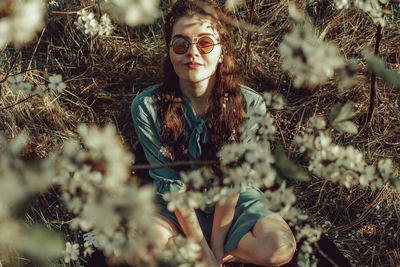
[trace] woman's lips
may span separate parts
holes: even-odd
[[[202,64],[195,62],[189,62],[183,65],[187,66],[189,69],[194,69],[199,67],[203,65]]]

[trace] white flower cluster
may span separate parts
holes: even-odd
[[[40,85],[35,88],[32,88],[32,85],[28,82],[23,82],[23,77],[22,75],[18,75],[14,77],[12,76],[8,77],[7,81],[10,83],[10,89],[14,95],[17,95],[21,93],[25,95],[35,95],[42,96],[45,88],[44,85]]]
[[[38,85],[37,87],[33,88],[31,84],[28,82],[24,82],[23,80],[23,76],[21,75],[17,75],[16,77],[12,76],[8,77],[7,81],[10,83],[10,88],[11,92],[15,95],[21,94],[26,95],[32,95],[43,96],[43,95],[46,90],[46,89],[45,85]],[[48,89],[49,88],[52,90],[57,93],[62,93],[65,88],[67,87],[66,85],[62,80],[62,75],[60,74],[55,74],[49,77]]]
[[[168,243],[166,248],[161,253],[160,259],[169,264],[167,266],[188,267],[203,267],[204,263],[201,260],[202,254],[202,250],[200,245],[191,238],[186,238],[181,235],[178,235],[171,240],[173,241]]]
[[[381,4],[385,4],[389,1],[385,0],[334,0],[337,9],[349,8],[351,6],[355,6],[360,9],[369,14],[370,18],[371,17],[375,24],[379,24],[383,27],[385,27],[386,23],[386,21],[384,17],[384,13]]]
[[[324,82],[328,79],[332,77],[336,69],[342,68],[344,65],[344,60],[339,54],[339,50],[334,44],[326,43],[316,34],[316,30],[312,24],[305,19],[302,13],[298,11],[296,7],[291,3],[289,6],[289,17],[295,22],[291,33],[285,35],[282,42],[279,46],[280,53],[283,58],[282,64],[281,66],[283,70],[288,72],[294,76],[294,86],[298,88],[302,86],[313,86]]]
[[[226,185],[233,185],[236,187],[250,183],[258,188],[263,186],[270,187],[275,183],[276,172],[272,165],[275,163],[274,156],[272,155],[269,141],[272,139],[276,131],[273,120],[271,115],[260,110],[248,110],[248,118],[241,128],[241,135],[242,143],[233,143],[224,145],[217,154],[223,167],[224,177],[223,183]]]
[[[111,188],[118,187],[128,179],[127,173],[129,173],[133,158],[132,154],[128,152],[124,146],[122,146],[120,137],[117,134],[116,128],[110,124],[101,129],[97,127],[89,127],[82,123],[77,130],[81,137],[83,143],[90,153],[91,159],[95,162],[104,166],[98,166],[103,172],[105,185]]]
[[[272,94],[267,92],[263,94],[263,98],[267,106],[277,110],[283,109],[286,103],[285,104],[285,100],[282,95],[280,95]]]
[[[297,232],[296,239],[298,242],[303,239],[303,242],[299,251],[297,264],[301,267],[317,266],[317,262],[316,259],[311,257],[311,255],[313,251],[312,244],[317,242],[319,240],[322,233],[322,229],[320,228],[314,228],[307,224],[307,225],[302,228],[303,229],[297,229],[300,227],[296,227]]]
[[[20,47],[29,42],[35,37],[37,31],[40,31],[44,26],[45,4],[43,0],[14,0],[12,1],[2,1],[0,8],[0,12],[6,15],[0,16],[0,49],[5,48],[9,43],[13,43],[15,46]]]
[[[182,181],[185,183],[187,189],[182,191],[172,190],[164,195],[164,199],[168,202],[168,208],[171,212],[178,208],[182,213],[187,214],[194,209],[204,209],[209,205],[215,204],[218,201],[224,202],[229,196],[238,192],[238,187],[228,187],[220,183],[219,179],[216,179],[210,170],[206,168],[202,168],[188,172],[181,172]]]
[[[54,91],[60,93],[62,93],[67,86],[66,85],[63,81],[62,79],[62,75],[60,74],[55,74],[49,77],[49,82],[48,87]]]
[[[307,220],[308,216],[304,214],[298,209],[293,206],[296,201],[296,197],[293,192],[292,188],[286,188],[286,182],[283,182],[277,190],[273,191],[269,190],[265,190],[262,195],[259,199],[266,209],[270,210],[275,212],[287,220],[288,224],[294,226],[303,221]]]
[[[146,252],[149,247],[157,247],[153,228],[155,213],[154,196],[153,187],[144,187],[138,188],[130,179],[130,168],[133,156],[126,151],[116,133],[115,126],[108,125],[102,129],[94,126],[79,125],[78,129],[83,145],[87,150],[82,149],[76,141],[70,141],[65,144],[59,161],[57,179],[63,190],[62,197],[68,208],[77,215],[70,226],[74,229],[80,228],[84,231],[92,231],[100,248],[108,257],[116,257],[120,260],[131,258],[147,261],[150,254]]]
[[[78,29],[83,31],[84,33],[92,36],[99,35],[107,35],[107,36],[111,34],[114,28],[112,24],[111,20],[108,14],[104,14],[100,19],[100,23],[95,17],[95,14],[91,12],[90,13],[86,10],[84,9],[77,12],[78,16],[78,20],[74,23]]]
[[[69,262],[74,261],[78,260],[79,254],[79,244],[72,244],[69,242],[68,241],[65,245],[65,250],[63,251],[64,257],[65,264],[66,263],[71,263]]]
[[[393,173],[390,162],[386,161],[381,161],[378,165],[382,175],[383,180],[379,175],[373,166],[369,165],[365,162],[363,154],[352,146],[343,147],[334,143],[329,135],[326,131],[315,131],[316,135],[307,133],[302,136],[295,136],[295,140],[300,148],[300,152],[308,151],[310,158],[308,169],[316,175],[330,180],[333,182],[340,182],[349,188],[356,185],[371,186],[373,189],[382,187],[385,180],[388,179],[389,173]],[[312,118],[310,123],[311,127],[322,129],[326,124],[321,122],[322,118]]]
[[[9,142],[1,133],[0,136],[0,230],[2,234],[0,236],[0,255],[8,255],[7,251],[2,251],[4,248],[14,252],[20,252],[25,249],[27,250],[32,243],[27,244],[25,239],[28,234],[27,226],[16,218],[22,214],[16,214],[18,208],[28,203],[29,199],[37,193],[44,193],[53,183],[53,179],[56,173],[54,167],[56,162],[54,158],[49,158],[34,162],[27,162],[21,158],[22,151],[27,141],[27,136],[23,134],[18,135],[17,137]],[[35,247],[39,244],[33,244]]]
[[[157,18],[161,15],[159,8],[160,0],[104,0],[101,4],[101,8],[108,11],[113,18],[121,23],[126,24],[130,26],[136,26],[142,24],[150,24]]]
[[[280,53],[283,59],[281,68],[294,76],[294,86],[298,88],[302,86],[313,86],[324,82],[333,76],[335,70],[344,66],[344,60],[339,54],[337,47],[333,44],[327,43],[322,40],[316,35],[315,30],[308,22],[303,25],[298,25],[294,27],[291,33],[285,35],[282,42],[279,46]]]

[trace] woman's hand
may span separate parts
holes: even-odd
[[[206,240],[203,238],[200,243],[201,248],[202,246],[203,254],[203,260],[207,267],[222,267],[222,260],[220,261],[217,260],[214,253],[210,248]]]
[[[222,265],[224,256],[224,249],[223,242],[219,242],[219,240],[215,240],[214,243],[212,240],[211,245],[211,249],[219,265]]]

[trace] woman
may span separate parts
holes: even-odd
[[[216,158],[216,153],[226,142],[240,142],[239,127],[246,117],[246,111],[250,108],[259,108],[265,112],[265,105],[261,97],[253,90],[239,84],[239,69],[229,49],[229,34],[225,24],[219,18],[220,11],[214,3],[206,1],[210,6],[199,6],[194,1],[178,0],[166,17],[165,38],[168,50],[164,66],[164,83],[148,87],[136,97],[132,104],[132,112],[135,129],[150,164],[157,164],[180,160],[198,160]],[[149,170],[157,191],[156,200],[159,210],[156,229],[161,241],[167,244],[176,232],[182,232],[198,241],[202,248],[204,257],[209,266],[220,266],[223,262],[236,261],[267,266],[278,266],[289,262],[293,256],[296,245],[293,235],[288,226],[281,217],[263,208],[257,199],[261,192],[257,189],[250,186],[231,197],[223,205],[217,202],[211,210],[205,211],[196,210],[185,216],[178,210],[169,213],[163,194],[172,190],[184,191],[185,187],[179,176],[179,169],[163,168]]]

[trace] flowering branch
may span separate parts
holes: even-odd
[[[24,102],[28,100],[34,96],[36,95],[30,95],[30,96],[20,101],[9,106],[5,107],[1,109],[0,108],[0,112],[4,111],[5,110],[13,107]]]
[[[132,166],[132,169],[136,170],[151,169],[156,169],[168,167],[186,166],[195,165],[211,165],[217,163],[217,161],[213,161],[209,160],[210,161],[179,161],[171,162],[163,164],[151,164],[153,165],[147,164],[136,164]]]

